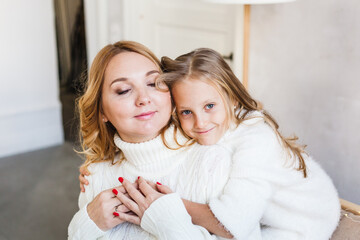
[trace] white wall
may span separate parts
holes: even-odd
[[[55,29],[53,1],[43,0],[1,0],[0,5],[0,30],[1,34],[0,45],[0,157],[63,143],[63,134],[61,118],[61,105],[59,99],[58,79],[56,51]]]
[[[356,0],[339,1],[335,0],[298,0],[294,3],[253,6],[251,19],[250,62],[249,85],[251,94],[264,103],[266,109],[270,111],[278,121],[283,132],[287,134],[296,133],[300,138],[301,142],[308,145],[308,151],[326,170],[332,178],[338,190],[341,197],[360,204],[360,133],[360,2]]]
[[[263,102],[266,107],[278,121],[285,136],[295,133],[299,136],[301,142],[308,145],[307,151],[318,161],[330,175],[339,191],[340,197],[360,204],[360,168],[360,86],[360,10],[360,2],[356,0],[339,1],[335,0],[298,0],[292,3],[265,5],[255,5],[251,6],[250,61],[249,86],[252,95]],[[120,0],[112,0],[108,4],[110,18],[104,16],[104,11],[100,9],[106,8],[104,0],[98,2],[102,7],[96,8],[96,0],[89,0],[84,2],[98,14],[100,18],[109,21],[110,30],[103,24],[104,20],[91,24],[94,29],[93,33],[105,31],[101,36],[112,40],[111,35],[121,36],[121,31],[118,20],[114,18],[114,13],[121,8]],[[94,49],[100,49],[106,41],[96,40],[97,33],[89,40],[94,42]],[[90,63],[93,57],[90,50],[88,55]]]

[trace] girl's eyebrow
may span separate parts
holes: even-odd
[[[207,104],[216,102],[216,99],[212,98],[210,99],[206,99],[208,100],[203,101],[202,105],[206,105]],[[180,110],[187,109],[191,109],[191,107],[185,106],[180,106],[176,108]]]
[[[204,103],[201,104],[206,105],[211,103],[215,103],[216,101],[216,99],[214,98],[210,98],[212,99],[208,99],[202,102]]]
[[[128,80],[128,78],[124,77],[120,78],[118,78],[112,81],[110,85],[110,86],[116,82],[123,82]],[[158,70],[152,70],[148,72],[145,74],[146,77],[152,75],[152,74],[156,73],[160,74]]]
[[[178,110],[189,109],[188,107],[180,106],[181,107],[176,107]]]

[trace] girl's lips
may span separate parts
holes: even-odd
[[[210,129],[205,131],[200,131],[196,133],[200,134],[204,134],[209,132],[215,128],[216,127],[214,127]]]
[[[152,111],[150,112],[141,113],[141,114],[135,116],[136,119],[143,120],[147,120],[151,118],[152,118],[155,113],[155,111]]]

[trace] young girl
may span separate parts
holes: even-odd
[[[215,144],[229,149],[232,153],[232,162],[230,176],[221,196],[212,198],[207,205],[210,209],[212,214],[198,204],[185,201],[185,205],[195,224],[205,226],[204,221],[210,221],[216,219],[237,239],[275,239],[279,240],[300,239],[329,239],[337,224],[340,212],[340,208],[337,193],[330,179],[317,163],[312,160],[296,142],[296,138],[285,138],[279,133],[277,124],[271,116],[264,111],[248,93],[223,59],[220,54],[210,49],[198,49],[173,60],[165,57],[161,60],[165,73],[157,80],[166,82],[170,88],[176,108],[176,113],[173,117],[176,124],[191,141],[195,141],[203,145],[211,145]],[[148,226],[147,231],[154,233],[157,227],[167,221],[167,208],[156,208],[162,198],[158,198],[157,204],[151,204],[144,214]],[[165,192],[166,187],[157,185],[159,190]],[[194,173],[189,173],[189,178],[193,177]]]
[[[233,153],[230,177],[224,189],[222,196],[209,200],[209,206],[213,214],[233,235],[237,239],[329,239],[336,228],[340,212],[340,207],[337,193],[330,179],[320,166],[305,153],[302,147],[296,143],[297,138],[285,138],[279,133],[277,124],[273,118],[263,110],[249,94],[233,73],[220,54],[210,49],[201,48],[172,60],[166,57],[162,58],[162,63],[165,74],[158,80],[163,80],[169,85],[176,108],[175,122],[188,138],[204,145],[218,144],[231,149]]]

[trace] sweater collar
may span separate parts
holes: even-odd
[[[124,141],[120,138],[118,134],[115,134],[114,139],[115,144],[124,154],[126,163],[131,165],[135,168],[143,172],[155,171],[164,170],[172,165],[171,159],[178,153],[182,151],[170,149],[164,145],[161,134],[153,139],[145,142],[137,143],[129,143]],[[170,126],[165,132],[165,138],[171,147],[176,147],[174,140],[174,127]],[[177,140],[184,144],[185,138],[179,132],[177,135]]]

